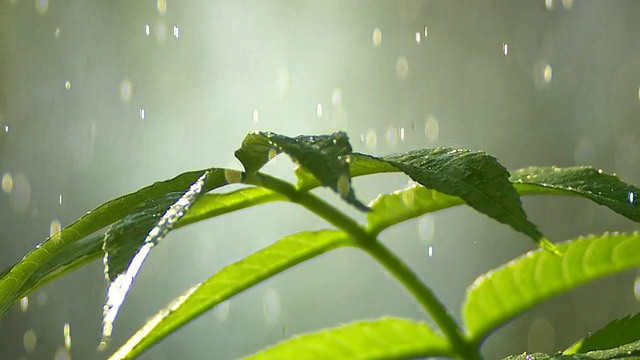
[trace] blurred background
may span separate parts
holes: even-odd
[[[427,147],[448,146],[487,150],[511,170],[531,165],[593,165],[637,185],[640,179],[640,1],[362,1],[171,1],[96,1],[0,0],[0,268],[13,264],[46,237],[107,200],[184,171],[214,166],[242,168],[232,155],[246,133],[257,128],[292,135],[347,131],[355,150],[380,155]],[[100,359],[108,356],[152,316],[174,298],[224,266],[293,232],[330,226],[290,204],[274,203],[217,218],[173,232],[153,252],[139,275],[115,325],[114,339],[107,353],[97,353],[106,285],[99,260],[37,291],[14,306],[0,322],[0,359]],[[143,355],[143,359],[231,359],[246,355],[298,333],[312,331],[359,319],[391,315],[431,321],[409,294],[375,262],[354,249],[340,249],[298,266],[234,298],[196,320]],[[463,206],[416,219],[381,233],[382,241],[408,262],[458,316],[466,287],[479,275],[535,247],[528,238]],[[526,351],[559,351],[615,318],[639,311],[640,288],[636,270],[602,280],[546,302],[498,330],[482,349],[488,360]],[[638,224],[581,198],[527,197],[522,200],[530,217],[551,240],[560,241],[590,233],[639,230]],[[407,178],[395,173],[353,180],[358,196],[365,201],[407,185]],[[264,170],[293,180],[291,161],[281,156]],[[320,189],[318,193],[337,204],[336,194]]]

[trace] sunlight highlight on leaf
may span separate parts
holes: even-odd
[[[479,277],[468,289],[462,312],[470,336],[473,341],[480,342],[494,329],[526,310],[554,296],[596,279],[636,267],[640,266],[640,232],[630,234],[608,234],[583,238],[559,244],[558,248],[564,255],[558,256],[546,251],[536,250],[528,253],[506,264]]]
[[[110,272],[110,261],[112,254],[105,250],[104,262],[106,276],[111,282],[108,287],[107,296],[103,312],[103,322],[102,339],[98,349],[102,350],[106,348],[113,330],[113,325],[117,317],[120,308],[123,303],[134,280],[145,261],[151,249],[164,238],[197,200],[202,192],[210,172],[206,170],[175,203],[171,205],[154,227],[149,232],[141,248],[132,258],[126,270],[122,273],[118,274],[113,278]],[[105,240],[105,248],[106,250],[106,238]]]

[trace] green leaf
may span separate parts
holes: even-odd
[[[311,359],[398,359],[420,358],[435,356],[451,356],[453,352],[445,339],[435,333],[425,323],[399,318],[384,318],[376,320],[360,321],[343,325],[339,327],[294,337],[246,358],[253,360],[267,359],[271,360],[300,358]]]
[[[190,290],[157,314],[141,329],[135,334],[113,355],[110,359],[130,359],[140,354],[154,344],[192,320],[220,303],[245,290],[283,271],[309,259],[336,248],[353,244],[348,235],[341,231],[330,230],[315,232],[302,232],[285,237],[273,244],[239,261],[224,268],[210,278]]]
[[[463,318],[472,341],[480,342],[493,330],[522,312],[554,296],[596,279],[636,267],[640,266],[640,232],[630,234],[607,234],[578,239],[559,244],[558,249],[564,254],[560,256],[547,252],[538,250],[530,252],[506,264],[479,277],[468,289],[462,312]]]
[[[589,167],[569,167],[565,168],[551,167],[530,167],[515,171],[510,179],[514,182],[554,190],[559,194],[574,194],[586,197],[601,205],[607,206],[612,210],[636,222],[640,222],[640,203],[637,199],[640,194],[640,188],[626,183],[616,176],[606,174],[599,170]]]
[[[640,340],[632,343],[620,346],[612,349],[592,351],[582,354],[565,354],[559,353],[552,355],[538,353],[534,354],[523,354],[506,358],[503,360],[615,360],[640,360]]]
[[[527,235],[544,247],[553,250],[553,246],[531,222],[527,220],[525,213],[521,206],[519,195],[509,180],[509,173],[495,158],[483,152],[460,149],[444,148],[413,151],[399,155],[387,156],[382,159],[405,173],[415,181],[430,189],[434,189],[445,194],[460,197],[470,206],[476,210],[498,221],[509,225],[514,229]]]
[[[595,350],[601,350],[614,348],[622,345],[631,343],[636,341],[640,341],[640,313],[633,316],[629,316],[615,320],[603,328],[583,339],[582,339],[565,351],[564,354],[568,354],[583,353]]]
[[[372,234],[378,234],[383,230],[390,226],[419,216],[427,213],[458,205],[464,204],[464,201],[458,197],[443,194],[435,190],[425,188],[421,185],[417,184],[405,189],[389,194],[381,194],[371,203],[371,211],[367,213],[368,229]]]
[[[157,182],[138,191],[117,198],[107,202],[83,216],[75,222],[66,227],[61,231],[51,236],[3,274],[0,280],[0,316],[4,315],[13,304],[22,296],[31,290],[23,286],[50,258],[56,257],[58,253],[63,251],[70,245],[126,216],[141,203],[174,191],[183,191],[206,170],[201,170],[184,173],[166,181]],[[224,173],[223,169],[211,169],[211,174],[205,186],[205,192],[226,184]]]
[[[280,153],[286,153],[298,164],[306,169],[325,186],[329,187],[339,194],[349,203],[361,210],[369,210],[364,204],[356,199],[354,191],[351,186],[351,181],[349,167],[352,150],[345,132],[337,132],[330,135],[310,136],[298,136],[293,138],[269,132],[256,132],[247,135],[243,141],[242,147],[235,152],[236,157],[240,160],[248,173],[254,173],[258,171],[272,158]]]

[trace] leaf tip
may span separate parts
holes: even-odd
[[[558,256],[562,256],[563,254],[550,240],[544,237],[543,237],[538,240],[539,246],[543,249],[552,253]]]

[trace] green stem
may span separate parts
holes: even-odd
[[[464,359],[477,360],[482,358],[477,347],[465,339],[457,323],[434,294],[402,260],[395,256],[392,252],[379,242],[375,235],[368,232],[355,221],[334,207],[305,190],[300,190],[290,183],[261,173],[255,174],[246,174],[245,183],[264,187],[277,192],[285,196],[291,201],[301,205],[338,228],[348,233],[354,240],[356,244],[379,262],[407,288],[434,320],[451,343],[458,356]]]

